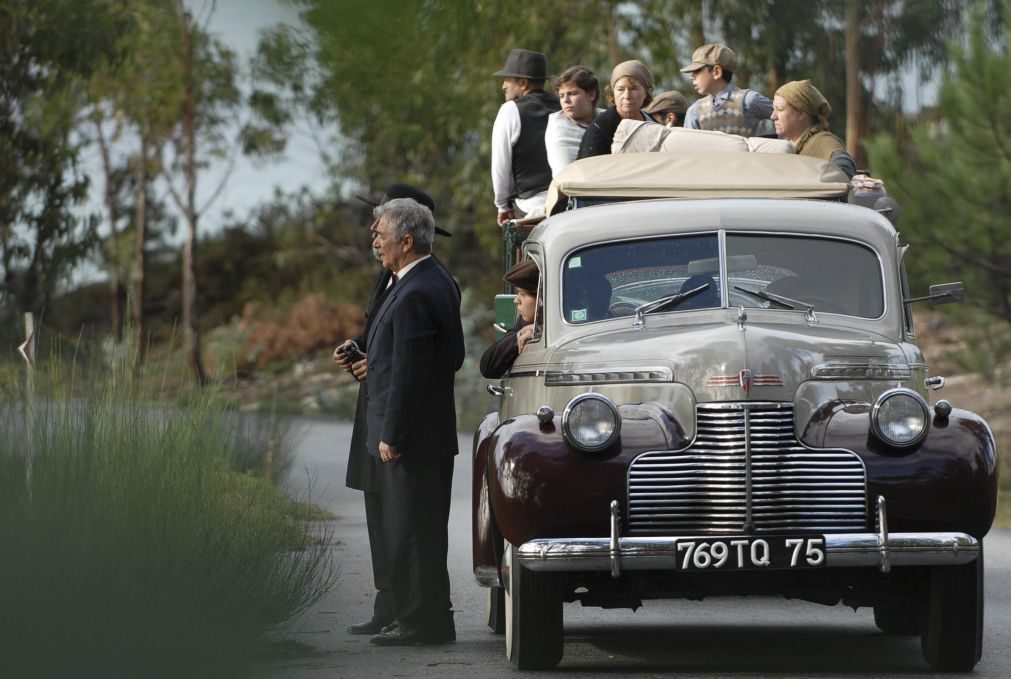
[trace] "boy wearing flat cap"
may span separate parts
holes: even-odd
[[[768,121],[772,111],[772,102],[759,92],[748,89],[740,89],[730,84],[737,62],[736,54],[727,46],[720,44],[706,44],[695,50],[691,63],[680,70],[685,73],[690,73],[693,86],[701,98],[692,105],[686,113],[684,127],[692,129],[714,130],[747,137],[764,135],[770,132]]]
[[[561,109],[557,96],[543,90],[547,75],[546,57],[542,53],[521,49],[513,49],[503,69],[495,72],[494,76],[503,78],[502,89],[506,101],[500,108],[493,125],[491,171],[499,227],[517,216],[517,210],[528,216],[543,214],[547,192],[552,176],[544,143],[545,133],[549,115]]]
[[[521,354],[533,335],[539,272],[538,268],[533,260],[527,259],[516,264],[505,274],[504,279],[516,287],[516,296],[514,302],[517,308],[518,316],[513,328],[484,352],[480,364],[480,371],[485,378],[494,379],[502,377],[511,367],[516,358]]]
[[[658,95],[652,102],[642,110],[648,114],[659,124],[669,127],[683,127],[686,113],[689,107],[686,97],[680,92],[674,90]]]

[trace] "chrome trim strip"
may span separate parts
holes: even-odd
[[[980,553],[981,543],[968,534],[955,532],[933,532],[929,533],[890,533],[884,546],[891,566],[958,565],[973,562]],[[534,571],[611,571],[611,538],[572,538],[567,539],[541,539],[529,541],[518,548],[516,554],[519,563]],[[725,536],[703,535],[685,535],[680,537],[618,538],[618,556],[624,570],[677,570],[677,540],[702,541]],[[880,533],[825,534],[826,568],[881,567],[883,550]]]
[[[832,362],[817,365],[813,367],[811,373],[812,379],[821,380],[854,379],[897,379],[902,380],[911,378],[912,372],[909,366],[905,365],[874,362]]]
[[[606,370],[555,370],[543,372],[546,386],[579,386],[587,384],[657,382],[673,382],[673,372],[670,368],[663,366],[644,366],[640,367],[617,368]]]

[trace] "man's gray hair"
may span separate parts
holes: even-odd
[[[435,226],[434,218],[429,208],[409,198],[398,198],[379,205],[374,210],[374,218],[379,219],[385,218],[395,237],[399,240],[410,233],[414,241],[413,251],[424,256],[431,253]]]

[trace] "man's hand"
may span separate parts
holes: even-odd
[[[350,374],[353,374],[351,363],[346,354],[340,351],[341,348],[346,346],[352,342],[351,338],[347,340],[336,348],[333,355],[333,360],[338,364],[341,369]]]
[[[519,353],[522,353],[526,345],[533,337],[533,324],[528,324],[520,329],[517,333],[517,345]]]
[[[514,219],[514,212],[510,210],[508,211],[498,212],[497,217],[497,222],[500,228],[508,221]]]
[[[360,381],[366,377],[368,372],[367,365],[367,358],[364,353],[362,360],[354,363],[351,367],[350,371],[356,380]]]
[[[400,456],[395,447],[386,443],[381,441],[379,444],[379,451],[382,462],[395,462],[399,460]]]

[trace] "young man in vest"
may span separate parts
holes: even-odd
[[[502,226],[506,221],[518,217],[517,210],[528,217],[543,213],[547,191],[552,175],[545,148],[544,137],[549,114],[561,110],[557,96],[543,91],[547,75],[545,54],[516,48],[510,54],[503,69],[492,74],[503,79],[502,89],[506,101],[500,108],[493,127],[491,170],[498,225]]]
[[[757,91],[738,88],[730,84],[737,62],[736,54],[724,44],[706,44],[695,50],[691,63],[680,70],[685,73],[690,73],[693,86],[701,98],[689,108],[685,117],[684,128],[720,131],[743,136],[766,136],[774,133],[769,119],[772,111],[772,101]]]

